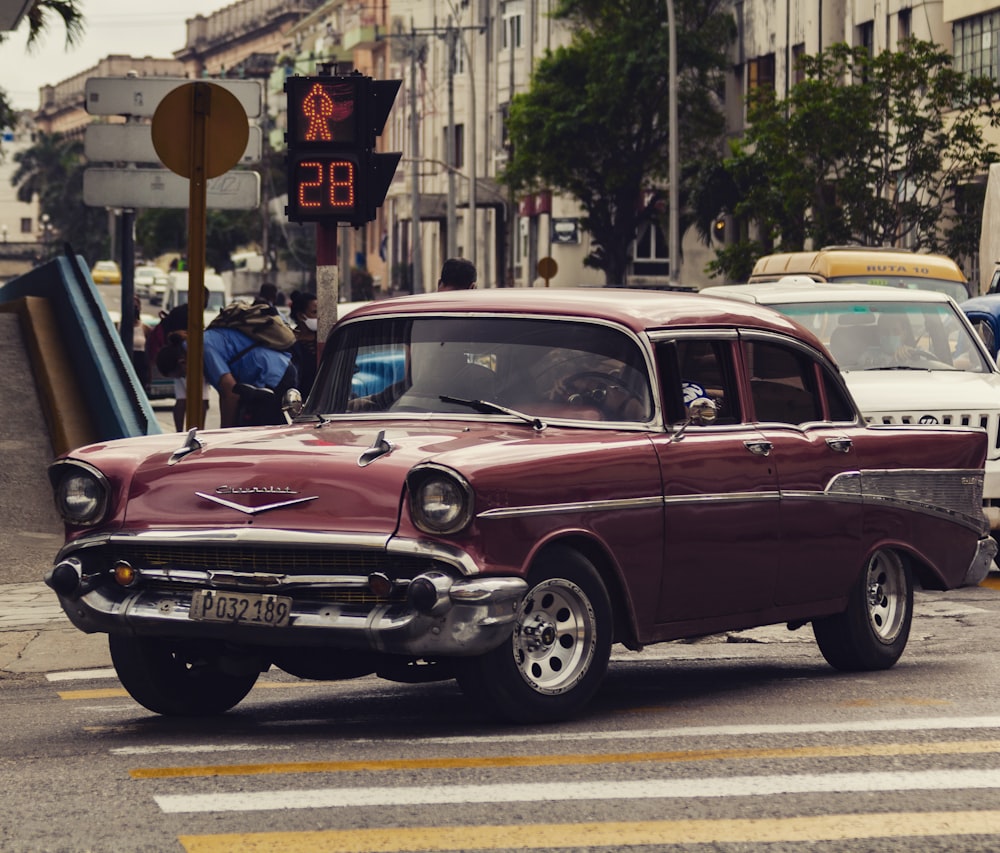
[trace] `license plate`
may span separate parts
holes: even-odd
[[[273,627],[281,627],[288,624],[291,610],[292,598],[268,594],[223,592],[212,590],[197,590],[193,595],[189,617],[194,620]]]

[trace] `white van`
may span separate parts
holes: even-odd
[[[222,277],[214,272],[206,272],[204,276],[204,284],[208,291],[204,315],[204,323],[206,327],[219,312],[230,300],[227,288]],[[169,274],[169,279],[164,295],[163,310],[168,312],[179,305],[188,303],[188,287],[189,273],[185,271],[180,272],[174,271]]]

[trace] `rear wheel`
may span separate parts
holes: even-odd
[[[605,674],[611,650],[613,628],[612,609],[606,588],[594,566],[580,554],[564,548],[554,548],[546,553],[529,576],[529,590],[519,608],[512,637],[495,650],[464,662],[459,679],[464,691],[478,700],[490,711],[501,718],[520,723],[543,722],[567,718],[577,712],[592,698]]]
[[[910,568],[896,552],[880,549],[870,557],[865,569],[851,591],[847,609],[842,613],[813,621],[813,631],[823,657],[835,668],[846,671],[878,670],[892,667],[902,654],[908,640],[913,610],[913,588]]]
[[[159,638],[125,636],[112,634],[109,638],[109,646],[113,663],[121,683],[137,702],[153,712],[169,716],[197,716],[221,714],[237,704],[249,693],[259,675],[259,670],[253,666],[243,671],[230,671],[219,666],[219,657],[208,654],[202,644]]]

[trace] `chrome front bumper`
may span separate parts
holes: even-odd
[[[190,638],[219,639],[238,644],[265,646],[308,646],[361,649],[412,656],[473,656],[493,650],[511,635],[518,605],[528,590],[524,579],[513,577],[454,577],[431,571],[413,580],[424,580],[424,591],[433,586],[434,598],[418,607],[411,601],[373,605],[366,608],[348,607],[310,598],[308,586],[299,586],[290,593],[293,603],[288,625],[281,627],[265,627],[243,623],[207,622],[190,618],[191,604],[196,585],[167,590],[119,587],[106,573],[96,577],[84,576],[79,560],[69,556],[61,561],[46,575],[46,583],[55,590],[68,617],[82,631]],[[270,588],[255,591],[290,594]]]
[[[967,571],[963,586],[970,586],[978,585],[985,579],[991,569],[998,550],[997,541],[990,536],[979,540],[976,553]]]

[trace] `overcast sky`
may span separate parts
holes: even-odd
[[[229,4],[225,1],[167,0],[160,2],[149,0],[79,0],[86,24],[85,34],[77,46],[68,49],[65,44],[65,30],[60,19],[53,18],[40,46],[28,53],[25,46],[28,28],[25,20],[0,46],[0,84],[15,109],[37,109],[39,105],[39,87],[49,84],[55,84],[95,66],[102,59],[110,54],[123,54],[141,57],[172,58],[173,52],[184,47],[186,36],[186,20],[200,13],[206,16]]]

